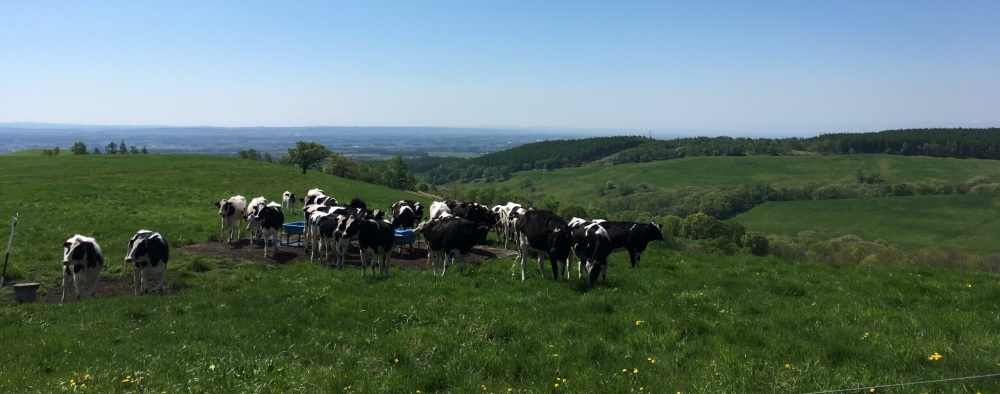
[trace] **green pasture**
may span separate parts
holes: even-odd
[[[833,238],[845,235],[855,235],[867,241],[883,240],[907,250],[914,250],[931,246],[943,249],[955,248],[974,253],[1000,253],[1000,245],[997,241],[1000,230],[1000,197],[988,195],[946,195],[833,200],[769,202],[759,206],[733,219],[752,231],[793,236],[801,232],[810,231],[816,232],[825,238]]]
[[[174,245],[168,276],[169,295],[99,297],[58,304],[14,304],[8,287],[0,295],[0,392],[201,393],[630,393],[777,393],[846,390],[857,393],[1000,393],[1000,277],[997,273],[898,266],[814,264],[745,256],[720,256],[665,250],[654,244],[637,268],[629,268],[625,252],[613,255],[607,281],[590,290],[577,280],[557,281],[539,275],[533,263],[526,282],[512,277],[512,258],[468,264],[462,276],[454,269],[442,278],[423,270],[393,268],[387,277],[363,278],[357,266],[336,270],[319,263],[218,260],[191,254],[176,246],[217,240],[219,228],[213,202],[231,194],[277,196],[283,191],[321,187],[340,200],[359,195],[375,206],[384,206],[409,194],[272,164],[218,157],[153,155],[146,157],[0,157],[0,218],[20,212],[21,218],[9,269],[18,281],[38,281],[55,292],[62,241],[75,232],[97,237],[111,263],[106,275],[118,275],[126,241],[139,227],[161,231]]]
[[[590,201],[599,197],[597,192],[610,181],[618,185],[625,183],[634,186],[644,182],[655,190],[667,190],[701,186],[722,186],[748,184],[776,184],[784,186],[799,186],[809,182],[832,184],[855,183],[858,168],[868,175],[878,172],[887,183],[913,182],[939,180],[951,183],[963,182],[978,176],[986,176],[995,180],[1000,179],[1000,161],[988,160],[939,158],[889,155],[801,155],[794,156],[696,157],[637,164],[611,165],[597,165],[544,171],[538,170],[517,173],[510,179],[502,183],[512,190],[521,190],[527,179],[538,193],[552,195],[558,199],[572,201],[587,206]]]
[[[0,155],[0,227],[9,228],[10,218],[19,213],[19,220],[8,275],[15,277],[24,276],[43,283],[58,276],[58,272],[49,270],[62,259],[61,243],[74,234],[94,237],[112,261],[120,262],[130,237],[140,228],[161,232],[173,246],[179,246],[219,240],[221,225],[216,201],[241,194],[249,200],[260,195],[279,203],[284,190],[294,191],[300,199],[309,189],[318,188],[346,203],[356,196],[364,199],[370,208],[387,210],[393,202],[406,198],[430,203],[423,197],[383,187],[343,179],[313,171],[303,175],[294,167],[262,162],[214,156],[180,155],[104,155],[82,156],[62,155],[53,157]],[[301,220],[301,209],[286,212],[286,222]],[[119,270],[122,265],[114,264],[112,269]]]

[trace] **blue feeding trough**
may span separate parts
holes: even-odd
[[[305,226],[305,221],[295,221],[297,222],[284,223],[283,228],[285,235],[285,242],[281,244],[284,246],[303,247],[301,239],[302,234],[304,234]],[[297,235],[297,241],[290,241],[290,235]]]
[[[413,228],[408,228],[406,229],[396,229],[395,232],[394,245],[406,245],[414,243],[416,240],[416,235]]]

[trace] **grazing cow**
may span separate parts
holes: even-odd
[[[247,228],[251,238],[251,242],[261,239],[260,223],[251,223],[249,219],[252,216],[256,215],[258,211],[268,204],[268,201],[264,196],[253,198],[247,206],[246,211],[246,219],[248,224]]]
[[[248,227],[255,226],[260,229],[264,247],[264,256],[268,257],[268,241],[271,241],[273,247],[271,257],[275,257],[280,241],[280,232],[283,227],[284,220],[284,216],[281,205],[275,204],[270,204],[258,209],[255,213],[248,217]]]
[[[529,210],[515,222],[515,226],[519,239],[519,248],[522,282],[525,278],[526,272],[526,257],[529,250],[536,250],[540,274],[544,276],[542,260],[546,255],[550,260],[555,280],[559,278],[559,262],[565,264],[572,246],[572,235],[566,222],[553,212],[545,210]]]
[[[465,257],[474,246],[485,243],[490,228],[484,224],[461,218],[450,216],[421,223],[416,231],[423,234],[427,245],[429,257],[433,265],[434,275],[437,275],[438,261],[442,262],[441,277],[445,274],[449,262],[458,259],[459,273],[463,271]]]
[[[230,233],[227,242],[231,243],[235,231],[237,240],[241,234],[240,221],[244,217],[247,205],[246,199],[242,196],[237,195],[227,199],[219,201],[215,204],[219,209],[218,213],[222,220],[220,238],[225,236],[226,227]]]
[[[382,212],[376,211],[374,217],[366,217],[358,221],[358,244],[361,251],[361,256],[362,274],[365,275],[366,269],[366,265],[371,267],[374,278],[376,271],[384,275],[388,273],[390,258],[394,244],[395,232],[391,223],[382,219]]]
[[[644,252],[649,242],[659,240],[664,240],[662,233],[662,225],[655,222],[646,223],[624,222],[616,222],[608,221],[600,224],[608,230],[613,249],[618,250],[625,249],[629,252],[631,264],[633,268],[639,265],[642,252]]]
[[[296,202],[296,198],[295,194],[289,191],[284,191],[282,199],[282,205],[283,211],[293,212]]]
[[[158,290],[162,295],[166,273],[166,267],[169,257],[169,248],[167,243],[160,233],[147,230],[139,230],[129,241],[127,254],[124,261],[133,265],[135,295],[146,294],[151,290]],[[158,277],[158,283],[155,289],[151,289],[150,282],[150,276]]]
[[[81,299],[81,288],[85,285],[89,288],[91,297],[96,295],[98,282],[104,263],[102,251],[95,239],[77,234],[67,240],[64,244],[64,256],[62,261],[63,269],[63,290],[61,302],[65,301],[67,286],[72,281],[77,300]]]
[[[606,279],[606,271],[612,249],[611,241],[608,231],[600,224],[604,221],[587,221],[574,217],[568,224],[573,234],[573,250],[578,260],[578,278],[582,277],[582,272],[587,269],[590,286],[594,285],[598,277],[602,276]],[[565,275],[569,276],[568,268]]]

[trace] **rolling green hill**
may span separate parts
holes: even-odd
[[[537,193],[554,195],[557,199],[573,201],[585,206],[598,197],[597,190],[603,188],[608,181],[633,185],[644,183],[655,189],[666,190],[702,186],[720,186],[750,184],[779,184],[785,186],[798,186],[809,182],[839,184],[855,182],[858,168],[867,173],[879,172],[884,180],[889,183],[941,180],[947,182],[963,182],[978,175],[1000,180],[1000,161],[971,159],[959,159],[885,155],[801,155],[788,156],[698,157],[638,164],[576,167],[542,172],[538,170],[519,173],[501,184],[513,190],[522,189],[527,179]]]
[[[384,206],[409,194],[278,165],[221,157],[156,155],[106,157],[0,157],[0,220],[19,211],[21,216],[9,270],[15,280],[57,285],[62,240],[75,232],[97,237],[110,261],[106,276],[119,276],[126,240],[140,227],[161,231],[173,244],[166,295],[100,297],[61,304],[14,304],[8,286],[0,294],[0,366],[0,393],[70,392],[325,393],[483,392],[490,393],[627,392],[731,393],[844,391],[859,392],[998,392],[1000,383],[995,377],[1000,360],[1000,277],[997,273],[900,266],[811,264],[748,256],[720,256],[665,250],[654,244],[638,269],[628,268],[626,253],[613,254],[607,281],[590,290],[578,281],[555,281],[532,270],[526,282],[511,278],[511,258],[466,265],[465,274],[435,277],[425,270],[392,268],[388,277],[362,278],[356,266],[338,270],[311,262],[236,261],[198,256],[177,246],[216,240],[219,228],[213,202],[233,194],[274,196],[283,191],[321,187],[339,199],[361,196],[374,206]]]

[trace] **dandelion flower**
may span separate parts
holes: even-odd
[[[84,380],[90,379],[90,375],[89,374],[85,374],[84,376]]]
[[[787,369],[791,368],[790,367],[790,364],[786,363],[784,367]]]
[[[555,383],[554,386],[554,388],[558,388],[560,385],[559,383]]]
[[[399,359],[398,358],[394,358],[394,363],[398,363],[399,361]]]
[[[637,368],[634,368],[633,370],[633,374],[637,374],[639,372]]]
[[[627,371],[628,370],[623,368],[622,371],[622,373],[626,373]]]
[[[635,323],[636,326],[639,326],[646,322],[642,320],[636,320]]]

